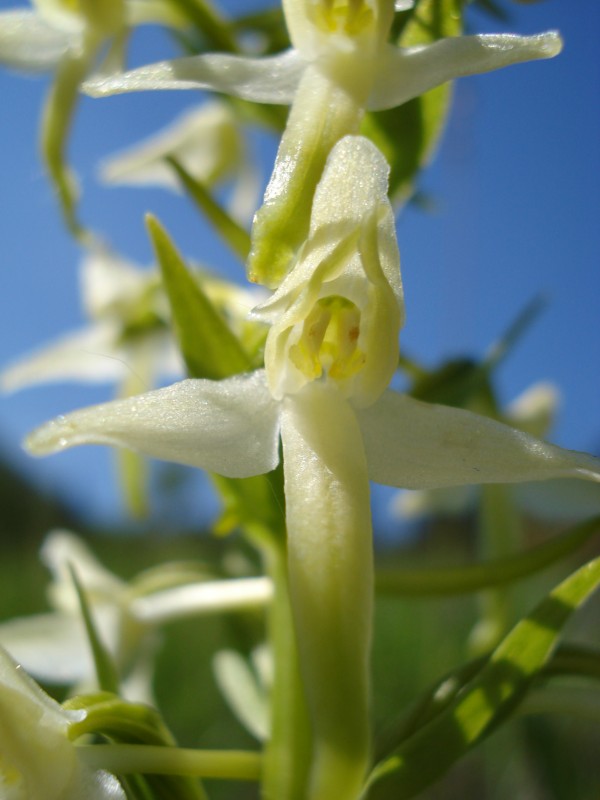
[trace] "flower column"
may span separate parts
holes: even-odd
[[[298,262],[272,298],[258,312],[272,324],[264,357],[271,394],[282,402],[281,427],[284,461],[289,577],[300,658],[313,729],[313,760],[309,795],[312,799],[355,798],[360,794],[369,757],[369,661],[372,617],[373,575],[369,483],[363,441],[354,407],[372,403],[388,384],[398,359],[398,335],[403,315],[399,264],[392,210],[387,199],[388,166],[373,144],[359,137],[347,137],[335,146],[315,195],[308,241],[299,253]]]

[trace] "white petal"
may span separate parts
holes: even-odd
[[[290,50],[272,57],[253,58],[217,53],[159,62],[118,75],[92,78],[84,83],[83,90],[93,97],[134,91],[174,89],[203,89],[225,93],[244,99],[261,103],[288,104],[292,101],[305,64],[294,50]]]
[[[47,684],[70,685],[87,681],[94,675],[94,667],[83,624],[80,618],[60,613],[49,613],[7,620],[0,625],[0,643],[25,670],[37,679]]]
[[[27,10],[13,10],[0,13],[0,63],[19,69],[40,72],[52,70],[58,63],[70,47],[79,43],[80,38],[78,34],[73,34],[51,26],[38,13]]]
[[[272,471],[278,462],[278,407],[268,391],[263,370],[221,381],[188,380],[146,394],[87,408],[49,422],[32,433],[24,444],[33,455],[44,455],[82,444],[102,444],[127,447],[148,456],[198,467],[229,477],[247,477]]]
[[[6,392],[19,390],[23,388],[49,382],[61,381],[110,382],[122,379],[128,371],[126,348],[117,345],[119,326],[112,322],[102,322],[61,337],[51,344],[23,356],[0,373],[0,388]]]
[[[201,182],[210,184],[239,170],[243,163],[243,143],[242,134],[234,113],[230,106],[222,102],[214,101],[189,110],[176,119],[171,125],[120,154],[110,157],[100,167],[102,180],[109,183],[140,186],[158,184],[174,189],[179,188],[179,182],[169,165],[164,161],[167,156],[176,157],[189,174]]]
[[[261,686],[255,674],[252,670],[247,660],[239,653],[233,650],[220,650],[213,658],[213,670],[216,682],[229,707],[244,727],[259,741],[267,741],[270,733],[270,718],[268,698],[265,687]]]
[[[567,450],[548,444],[493,420],[461,409],[421,402],[389,390],[372,406],[357,413],[365,442],[370,478],[377,482],[399,487],[418,489],[486,483],[511,483],[569,477],[600,481],[600,460],[589,455]]]
[[[510,65],[532,60],[550,58],[558,54],[562,48],[562,40],[557,32],[553,31],[532,36],[519,36],[511,34],[487,34],[472,36],[464,36],[442,39],[430,45],[402,49],[390,47],[383,56],[377,79],[369,99],[369,109],[376,110],[393,108],[437,86],[460,77],[492,71]]]
[[[126,589],[126,583],[104,567],[80,538],[66,530],[54,530],[48,534],[42,545],[40,553],[42,562],[51,571],[53,580],[49,591],[52,604],[55,608],[76,613],[80,610],[80,603],[71,576],[71,568],[74,570],[85,591],[90,602],[100,601],[116,603]]]
[[[128,261],[103,250],[95,250],[88,253],[81,263],[80,278],[83,303],[87,314],[94,318],[104,318],[113,315],[121,321],[134,304],[140,304],[145,293],[149,291],[153,284],[158,284],[158,276],[155,270],[142,269]]]
[[[201,582],[179,586],[134,599],[128,611],[141,622],[156,624],[191,616],[240,610],[264,606],[271,600],[273,592],[271,579],[264,577]]]
[[[555,420],[556,414],[560,401],[559,391],[553,384],[546,382],[539,382],[532,385],[507,406],[505,416],[508,422],[521,430],[538,437],[544,437],[551,428]]]

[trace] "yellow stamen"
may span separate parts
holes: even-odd
[[[348,36],[356,36],[374,24],[375,16],[371,2],[367,0],[322,0],[313,6],[313,21],[320,29],[327,33],[341,32]]]
[[[289,356],[293,364],[310,380],[318,379],[324,371],[334,380],[344,380],[350,378],[362,369],[366,360],[365,355],[357,346],[360,333],[360,312],[354,303],[340,296],[329,296],[318,301],[302,323],[302,332],[298,342],[290,347]]]

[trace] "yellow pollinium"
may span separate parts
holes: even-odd
[[[348,36],[356,36],[374,25],[375,18],[372,3],[367,0],[321,0],[313,6],[313,22],[322,30],[327,33],[343,33]]]
[[[311,380],[318,378],[325,372],[329,377],[339,381],[350,378],[361,370],[365,362],[365,354],[357,347],[360,331],[360,311],[354,303],[340,296],[331,296],[319,300],[302,323],[302,330],[299,340],[289,348],[289,357],[295,367]]]

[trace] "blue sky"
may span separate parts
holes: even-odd
[[[600,452],[600,332],[598,306],[600,283],[600,92],[599,5],[594,0],[575,4],[551,0],[525,6],[515,5],[510,30],[527,34],[557,27],[565,39],[565,51],[555,60],[514,67],[494,74],[461,80],[456,86],[454,110],[437,157],[422,179],[422,187],[434,200],[434,210],[427,214],[410,207],[399,216],[398,229],[408,320],[401,341],[407,352],[431,366],[448,355],[482,355],[532,297],[541,292],[548,298],[547,308],[497,374],[502,399],[510,400],[535,381],[548,380],[559,386],[563,401],[552,439],[565,447]],[[0,140],[3,210],[0,221],[2,263],[0,301],[0,361],[2,365],[31,348],[82,323],[77,286],[78,251],[63,229],[38,157],[35,139],[41,104],[49,81],[0,72],[0,97],[4,112]],[[196,103],[199,97],[185,91],[82,101],[70,151],[84,188],[83,212],[127,258],[148,265],[151,255],[141,216],[150,209],[161,219],[185,254],[244,278],[240,268],[184,200],[160,190],[111,189],[98,186],[91,164],[166,124],[176,111]],[[63,385],[34,388],[0,399],[0,445],[4,453],[46,489],[67,497],[96,520],[117,515],[111,454],[100,448],[86,448],[36,462],[20,452],[19,442],[29,429],[54,415],[111,397],[111,388]],[[135,59],[142,61],[164,57],[165,38],[147,30],[136,45]],[[275,143],[254,137],[267,179]],[[504,28],[485,17],[471,17],[478,30],[498,31]]]

